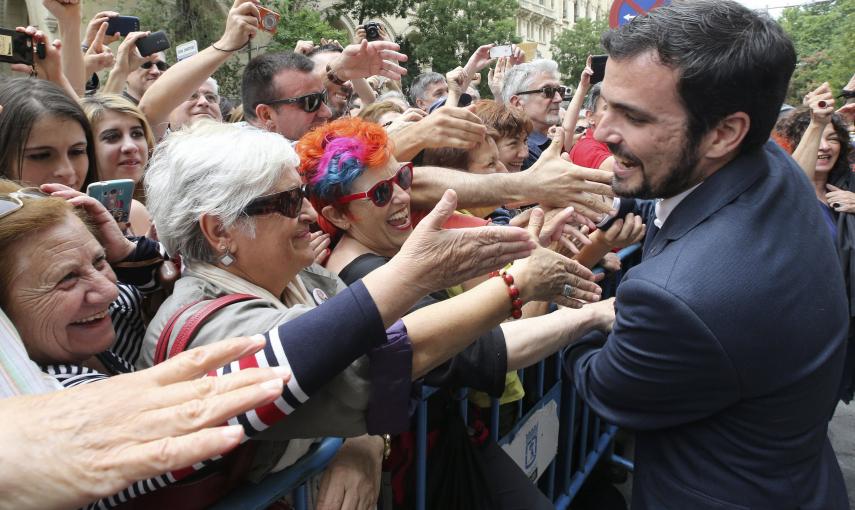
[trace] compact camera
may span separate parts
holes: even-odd
[[[374,21],[370,21],[365,23],[364,27],[366,35],[366,40],[370,42],[374,41],[381,40],[380,29],[380,24]]]
[[[260,29],[270,33],[275,33],[281,17],[279,13],[264,7],[259,6],[258,8],[260,17]]]

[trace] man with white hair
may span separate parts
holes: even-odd
[[[171,111],[169,118],[169,126],[174,130],[184,127],[201,118],[206,118],[220,122],[223,120],[222,113],[219,105],[218,84],[216,80],[212,78],[208,78],[193,94]]]
[[[559,109],[566,90],[560,83],[560,76],[557,63],[553,60],[537,59],[530,62],[514,66],[507,74],[501,95],[504,103],[523,109],[531,120],[534,128],[527,140],[529,155],[523,163],[522,170],[528,169],[551,143],[547,134],[548,129],[559,124]]]

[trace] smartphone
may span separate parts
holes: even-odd
[[[510,57],[512,54],[512,49],[511,45],[503,45],[501,46],[495,46],[490,49],[489,54],[490,58]]]
[[[106,31],[106,35],[113,35],[117,33],[125,36],[131,32],[136,32],[140,30],[140,21],[138,17],[130,16],[117,16],[108,19],[108,26]]]
[[[164,51],[170,47],[171,45],[164,31],[152,32],[149,36],[137,40],[136,44],[141,56],[146,57],[156,53]]]
[[[277,27],[280,20],[280,14],[270,9],[258,5],[258,7],[260,18],[260,24],[259,28],[272,34],[276,33]]]
[[[103,181],[91,183],[87,188],[87,195],[94,198],[103,204],[104,206],[117,222],[122,223],[128,222],[130,209],[134,190],[134,182],[130,179],[118,179],[116,180]]]
[[[25,33],[10,29],[0,28],[0,62],[15,63],[20,63],[28,65],[33,65],[33,41],[31,37]]]
[[[604,78],[605,69],[608,56],[606,55],[593,55],[591,61],[591,68],[593,71],[590,82],[592,85],[601,82]]]

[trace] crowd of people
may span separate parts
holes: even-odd
[[[603,82],[594,83],[591,59],[574,87],[565,86],[554,60],[527,58],[515,45],[508,57],[490,58],[491,42],[446,74],[424,71],[402,90],[405,56],[380,25],[378,40],[359,27],[353,43],[299,41],[293,52],[265,52],[246,63],[239,98],[222,98],[212,74],[257,36],[261,17],[257,0],[234,0],[221,38],[193,56],[171,64],[163,52],[142,57],[136,43],[152,32],[105,35],[114,11],[98,12],[82,35],[80,0],[43,0],[60,25],[61,43],[35,27],[18,27],[33,41],[33,66],[11,66],[31,76],[0,80],[0,381],[1,508],[206,508],[246,481],[257,482],[296,463],[324,436],[347,438],[319,481],[317,509],[371,509],[377,505],[383,469],[391,472],[393,507],[412,505],[412,410],[423,383],[440,389],[439,421],[460,420],[451,396],[461,387],[470,388],[470,406],[485,407],[490,396],[509,406],[526,395],[517,372],[555,353],[584,401],[604,419],[637,434],[632,508],[849,508],[844,482],[826,432],[835,407],[855,392],[855,353],[850,325],[855,314],[855,200],[853,132],[855,77],[839,92],[825,83],[806,94],[800,107],[782,106],[796,61],[794,46],[775,21],[729,0],[675,1],[602,36],[608,60]],[[482,483],[468,489],[493,509],[546,509],[553,505],[494,442],[466,436],[477,444]],[[642,261],[624,276],[617,298],[604,299],[593,268],[620,271],[617,249],[642,242]],[[126,219],[113,213],[124,201],[90,192],[93,186],[131,183]],[[442,455],[431,455],[429,470],[449,470]],[[440,438],[467,429],[438,425]],[[493,98],[481,100],[481,74]]]

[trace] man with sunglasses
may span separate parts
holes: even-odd
[[[169,67],[163,52],[159,52],[146,58],[140,67],[128,74],[126,82],[126,89],[123,93],[124,96],[138,106],[140,100],[148,89]]]
[[[583,135],[572,148],[569,152],[570,161],[577,165],[592,168],[597,168],[603,170],[611,170],[614,162],[614,157],[606,144],[594,138],[594,132],[604,112],[605,102],[600,96],[601,83],[597,83],[591,87],[585,102],[585,117],[588,126]]]
[[[538,59],[531,62],[514,66],[507,74],[502,92],[502,99],[504,103],[520,108],[527,113],[533,124],[533,130],[529,135],[527,141],[529,153],[522,166],[523,171],[530,167],[550,144],[550,139],[547,134],[549,128],[560,123],[559,112],[560,106],[567,89],[561,85],[557,62],[545,59]]]

